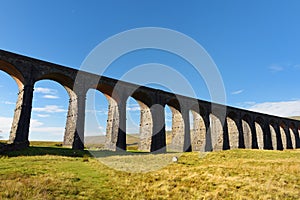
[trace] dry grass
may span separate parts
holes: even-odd
[[[32,151],[30,156],[21,156],[29,152],[20,152],[16,158],[17,153],[0,157],[0,199],[300,199],[300,150],[274,151],[248,150],[231,150],[205,154],[193,153],[185,153],[180,156],[178,163],[170,163],[159,169],[145,173],[135,173],[129,171],[119,171],[110,167],[125,164],[123,170],[132,164],[137,169],[154,160],[160,161],[170,159],[170,155],[161,154],[155,155],[148,154],[124,155],[107,154],[104,158],[114,162],[108,167],[103,164],[96,159],[87,157],[86,152],[78,153],[78,157],[68,157],[59,155],[34,155]],[[54,147],[56,151],[65,150]],[[37,154],[40,149],[33,149]]]
[[[290,119],[300,120],[300,116],[293,116],[289,118],[292,118]]]

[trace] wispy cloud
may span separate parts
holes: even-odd
[[[283,63],[282,63],[278,64],[273,64],[268,67],[270,71],[274,73],[279,72],[286,70],[299,70],[300,68],[300,64]]]
[[[46,118],[51,116],[48,114],[37,114],[37,116],[41,118]]]
[[[94,109],[96,110],[90,109],[86,109],[85,112],[87,113],[94,114],[107,115],[108,113],[108,109],[106,108],[107,109],[98,110]]]
[[[58,99],[60,97],[53,95],[44,95],[43,98],[50,99]]]
[[[126,110],[129,111],[140,111],[140,106],[135,106],[137,107],[127,107]]]
[[[16,103],[15,102],[7,101],[2,101],[0,102],[6,105],[15,105]]]
[[[250,110],[263,113],[285,117],[296,116],[300,116],[300,100],[294,100],[292,101],[272,102],[268,102],[258,103],[253,105],[247,108]]]
[[[43,123],[40,121],[36,119],[31,119],[30,124],[30,131],[32,132],[45,133],[53,135],[60,135],[64,132],[65,128],[66,127],[53,127],[47,126]]]
[[[60,97],[56,94],[58,93],[57,90],[48,88],[40,87],[38,87],[34,89],[35,94],[36,93],[40,93],[45,95],[42,96],[42,98],[51,99],[57,99]]]
[[[7,134],[11,131],[10,130],[12,123],[12,118],[8,117],[0,117],[0,123],[1,121],[0,125],[0,129],[2,134]]]
[[[275,64],[271,64],[273,65],[269,66],[269,70],[272,72],[279,72],[284,70],[284,67],[281,65]]]
[[[59,136],[63,134],[65,130],[65,127],[35,127],[31,128],[31,130],[32,132],[45,133],[53,135],[55,135]]]
[[[30,131],[32,132],[45,133],[53,135],[62,135],[65,129],[65,127],[49,127],[45,126],[45,124],[40,121],[36,119],[31,119],[30,122]],[[1,117],[0,115],[0,132],[2,137],[8,138],[12,123],[13,118],[9,117]]]
[[[128,104],[126,110],[129,111],[140,111],[141,109],[140,110],[140,105],[138,104]]]
[[[297,64],[293,66],[295,69],[299,69],[300,71],[300,64]]]
[[[32,110],[36,112],[40,112],[53,113],[65,112],[68,111],[64,109],[60,106],[54,105],[46,105],[45,107],[41,107],[33,108]]]
[[[38,87],[34,89],[35,94],[36,93],[49,94],[56,94],[57,92],[57,90],[52,89],[48,88]]]
[[[241,93],[244,92],[244,89],[240,89],[242,90],[239,90],[231,92],[232,95],[236,95]]]

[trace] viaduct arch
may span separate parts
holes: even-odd
[[[16,82],[19,89],[13,121],[10,132],[9,143],[26,146],[30,145],[28,139],[34,86],[37,81],[46,79],[58,82],[64,87],[69,95],[69,103],[64,138],[64,145],[70,145],[74,149],[84,149],[84,129],[86,93],[90,89],[95,89],[101,92],[106,96],[109,103],[106,133],[106,148],[112,150],[126,150],[126,102],[129,97],[133,98],[140,104],[140,138],[139,149],[152,152],[166,152],[165,107],[167,105],[172,109],[172,144],[175,151],[212,151],[239,148],[270,149],[282,150],[300,148],[300,121],[241,109],[209,102],[130,83],[113,79],[51,63],[0,50],[0,69],[12,77]],[[211,111],[212,106],[227,110],[224,117],[221,113]],[[190,121],[190,111],[192,115],[192,125]]]

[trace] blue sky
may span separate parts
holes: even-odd
[[[178,31],[192,38],[202,45],[212,58],[217,66],[223,79],[227,99],[226,104],[238,107],[285,116],[300,115],[300,95],[299,91],[300,59],[300,2],[296,0],[283,1],[275,0],[259,0],[197,1],[67,1],[32,1],[10,0],[12,1],[1,1],[0,14],[1,29],[0,34],[0,48],[6,50],[79,69],[86,56],[101,42],[116,34],[130,29],[144,27],[162,27]],[[40,81],[35,86],[34,101],[32,117],[30,140],[62,140],[68,103],[68,95],[62,86],[51,81]],[[145,50],[128,54],[115,61],[105,75],[119,79],[126,71],[135,66],[147,63],[159,63],[171,66],[185,76],[196,91],[196,96],[201,99],[210,100],[209,93],[203,80],[195,78],[187,63],[176,55],[156,50]],[[0,89],[2,94],[0,98],[0,133],[3,138],[8,138],[8,133],[18,91],[13,79],[4,73],[0,71]],[[93,91],[89,91],[87,99],[87,112],[86,132],[91,135],[105,132],[105,126],[107,107],[107,103],[104,96],[97,91],[94,102]],[[128,126],[134,133],[137,129],[139,113],[137,102],[132,100],[128,104]],[[90,115],[95,113],[97,117],[96,122]],[[170,126],[170,111],[166,125]]]

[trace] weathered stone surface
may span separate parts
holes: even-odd
[[[192,111],[193,119],[193,127],[191,131],[192,150],[193,151],[205,151],[205,143],[206,127],[203,119],[201,115],[198,113],[194,111]]]
[[[255,123],[256,132],[258,147],[259,149],[263,149],[264,148],[263,137],[263,130],[260,124],[256,122]]]
[[[252,139],[251,130],[250,126],[246,121],[242,120],[242,124],[244,139],[245,148],[250,149],[252,148]]]
[[[77,98],[75,94],[74,94],[70,97],[69,102],[67,117],[65,131],[63,145],[68,146],[72,146],[72,145],[74,141],[74,136],[76,129],[77,111],[78,113],[77,102]]]
[[[106,129],[106,140],[105,147],[106,149],[115,151],[117,142],[119,127],[119,114],[117,102],[113,99],[109,97],[108,98],[108,103],[109,101],[108,110],[108,115]]]
[[[239,140],[239,132],[237,127],[235,121],[228,117],[227,118],[227,125],[228,129],[229,141],[230,149],[234,149],[238,148]]]
[[[269,125],[270,129],[271,136],[272,146],[274,150],[278,149],[277,144],[277,139],[276,132],[273,126],[271,125]]]
[[[280,132],[282,141],[283,149],[287,149],[287,139],[284,128],[282,127],[280,127]]]
[[[170,108],[172,112],[172,139],[169,148],[170,151],[175,151],[182,152],[184,147],[184,125],[185,127],[184,121],[182,115],[179,111],[172,107],[170,107]]]
[[[214,151],[218,151],[223,149],[223,127],[220,120],[214,115],[212,114],[210,114],[210,124],[211,136],[212,146]]]
[[[138,149],[142,151],[150,151],[151,149],[151,140],[152,136],[153,124],[151,112],[150,108],[145,104],[139,101],[138,102],[139,104],[141,109],[140,112],[141,112],[140,119],[140,139]]]

